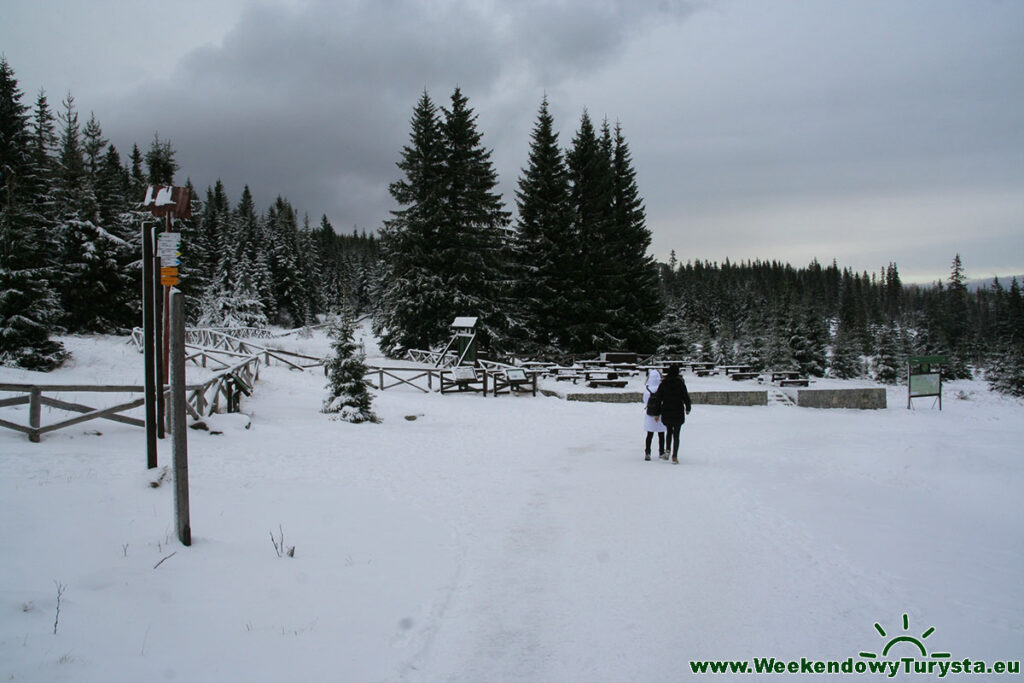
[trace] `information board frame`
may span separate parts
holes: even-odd
[[[912,356],[907,359],[908,409],[913,409],[913,398],[932,397],[937,397],[939,410],[942,409],[942,367],[948,364],[948,360],[945,356],[934,355],[930,356]]]

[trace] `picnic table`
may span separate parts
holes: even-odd
[[[586,381],[599,380],[618,380],[621,372],[613,369],[587,369],[582,371],[582,373]]]
[[[555,381],[571,381],[575,384],[579,378],[581,371],[579,368],[571,367],[556,366],[545,370],[545,374],[550,377],[554,377]]]
[[[803,376],[799,371],[793,370],[786,370],[782,371],[773,371],[771,374],[771,381],[778,384],[780,387],[791,386],[801,386],[805,387],[809,386],[809,378]]]
[[[788,371],[771,371],[771,381],[799,379],[801,378],[801,373],[798,371],[786,370]]]
[[[740,373],[749,374],[754,369],[749,365],[738,364],[736,365],[726,365],[720,366],[720,369],[728,376],[735,373]]]
[[[740,381],[754,379],[759,377],[761,373],[751,371],[745,372],[739,371],[735,371],[731,373],[731,378],[735,381]]]
[[[695,361],[685,364],[690,367],[691,371],[695,373],[698,373],[702,371],[710,371],[714,369],[715,365],[713,362],[703,362]]]
[[[583,374],[588,387],[595,388],[605,387],[608,388],[624,388],[628,383],[626,379],[620,379],[620,372],[610,369],[603,369],[601,370],[585,370]]]

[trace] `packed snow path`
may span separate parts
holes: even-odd
[[[928,645],[962,659],[1020,659],[1024,621],[1024,502],[1021,497],[1024,409],[970,382],[950,387],[944,410],[818,411],[788,407],[724,408],[697,406],[684,427],[680,466],[643,459],[640,405],[570,403],[555,398],[450,396],[395,390],[377,395],[381,425],[348,425],[319,414],[323,377],[270,366],[243,414],[217,416],[210,422],[226,434],[193,433],[189,438],[194,546],[183,549],[172,540],[171,487],[149,488],[141,429],[105,425],[103,437],[71,429],[33,445],[14,432],[0,432],[0,546],[7,548],[0,577],[0,678],[8,680],[132,681],[136,680],[555,681],[672,681],[690,677],[690,660],[810,657],[843,660],[884,644],[872,624],[897,628],[904,613],[917,633],[935,627]],[[281,529],[297,556],[278,558],[267,535]],[[67,586],[54,635],[56,581]],[[900,390],[893,389],[889,406],[900,406]]]

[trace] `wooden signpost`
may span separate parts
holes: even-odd
[[[146,396],[147,462],[149,468],[157,467],[156,438],[163,438],[165,420],[163,400],[164,387],[170,384],[170,410],[172,437],[172,452],[175,486],[175,521],[179,540],[186,546],[192,545],[189,509],[184,341],[185,319],[183,294],[174,288],[179,282],[181,233],[171,231],[173,219],[191,218],[191,198],[189,188],[164,186],[150,186],[142,206],[158,218],[163,218],[164,230],[160,231],[160,224],[143,223],[143,317]],[[161,341],[162,354],[157,351],[157,343]],[[161,287],[163,296],[156,295]]]

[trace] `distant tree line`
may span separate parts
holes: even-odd
[[[907,357],[915,355],[944,355],[950,360],[945,374],[952,379],[971,377],[971,368],[983,371],[996,389],[1024,396],[1024,302],[1016,277],[1007,288],[996,278],[990,286],[969,292],[960,255],[955,255],[947,282],[929,286],[902,284],[895,262],[876,273],[861,273],[815,262],[801,269],[777,262],[712,263],[696,261],[680,264],[673,253],[669,263],[660,265],[664,314],[657,326],[658,352],[720,363],[744,363],[759,368],[794,368],[813,377],[870,378],[889,384],[904,379]]]
[[[306,215],[300,224],[298,214],[289,201],[279,196],[266,212],[258,213],[247,185],[237,205],[231,206],[221,181],[206,190],[206,201],[193,200],[193,219],[182,222],[182,290],[188,298],[195,323],[205,326],[262,327],[272,324],[290,327],[314,324],[320,314],[345,312],[352,317],[369,311],[372,284],[378,261],[377,238],[366,233],[338,234],[325,215],[317,226],[312,228]]]

